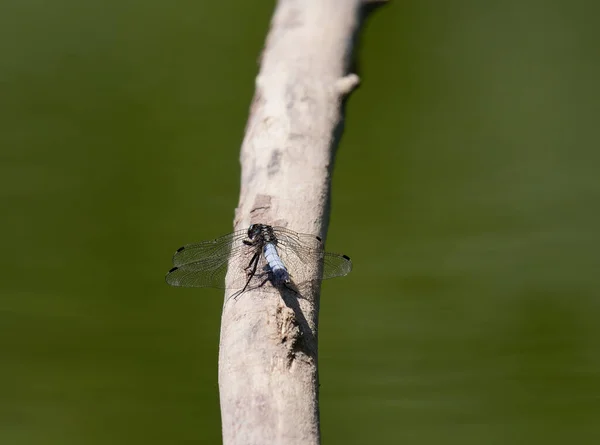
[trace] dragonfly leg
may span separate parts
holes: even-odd
[[[258,264],[260,257],[260,253],[256,252],[249,264],[245,269],[247,272],[248,278],[245,285],[241,291],[233,298],[237,300],[237,296],[241,295],[247,288],[250,282],[254,276],[255,275]],[[251,272],[249,269],[252,268]]]
[[[254,267],[254,273],[255,271],[258,263],[258,259],[260,255],[260,253],[256,252],[258,253],[255,253],[248,265],[248,266],[243,269],[250,275],[250,272],[248,272],[252,267]],[[253,263],[255,263],[254,266],[253,265]]]
[[[271,278],[270,278],[267,273],[267,278],[262,282],[258,285],[258,287],[262,287],[263,286],[268,282],[269,282]],[[259,275],[262,277],[263,275],[264,274]]]

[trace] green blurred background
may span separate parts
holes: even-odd
[[[514,0],[500,2],[427,0],[395,2],[373,14],[364,30],[359,55],[363,85],[349,100],[345,133],[335,167],[329,249],[350,254],[356,267],[350,276],[324,284],[320,325],[320,360],[322,433],[325,444],[600,444],[600,231],[599,130],[600,105],[599,12],[598,2]],[[162,281],[175,247],[229,232],[239,189],[239,151],[261,50],[273,7],[273,2],[136,1],[2,0],[0,7],[0,181],[2,246],[0,293],[0,444],[220,444],[217,359],[222,292],[211,290],[172,289]]]

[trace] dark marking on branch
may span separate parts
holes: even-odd
[[[271,153],[271,157],[267,166],[267,173],[269,177],[271,177],[278,173],[280,171],[281,165],[282,152],[281,151],[276,149]]]

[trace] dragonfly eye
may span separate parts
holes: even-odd
[[[254,236],[254,232],[255,224],[253,224],[249,226],[248,231],[248,236],[251,240]]]

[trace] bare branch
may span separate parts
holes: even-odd
[[[261,66],[241,153],[242,174],[241,193],[234,224],[236,229],[247,228],[252,222],[283,226],[299,232],[325,235],[329,216],[330,182],[335,146],[339,138],[342,100],[360,83],[357,75],[347,73],[363,2],[358,0],[279,0],[261,60]],[[290,293],[251,291],[225,301],[223,310],[219,362],[219,378],[224,445],[315,444],[320,443],[319,428],[317,355],[318,292],[319,287],[302,290],[301,296]]]

